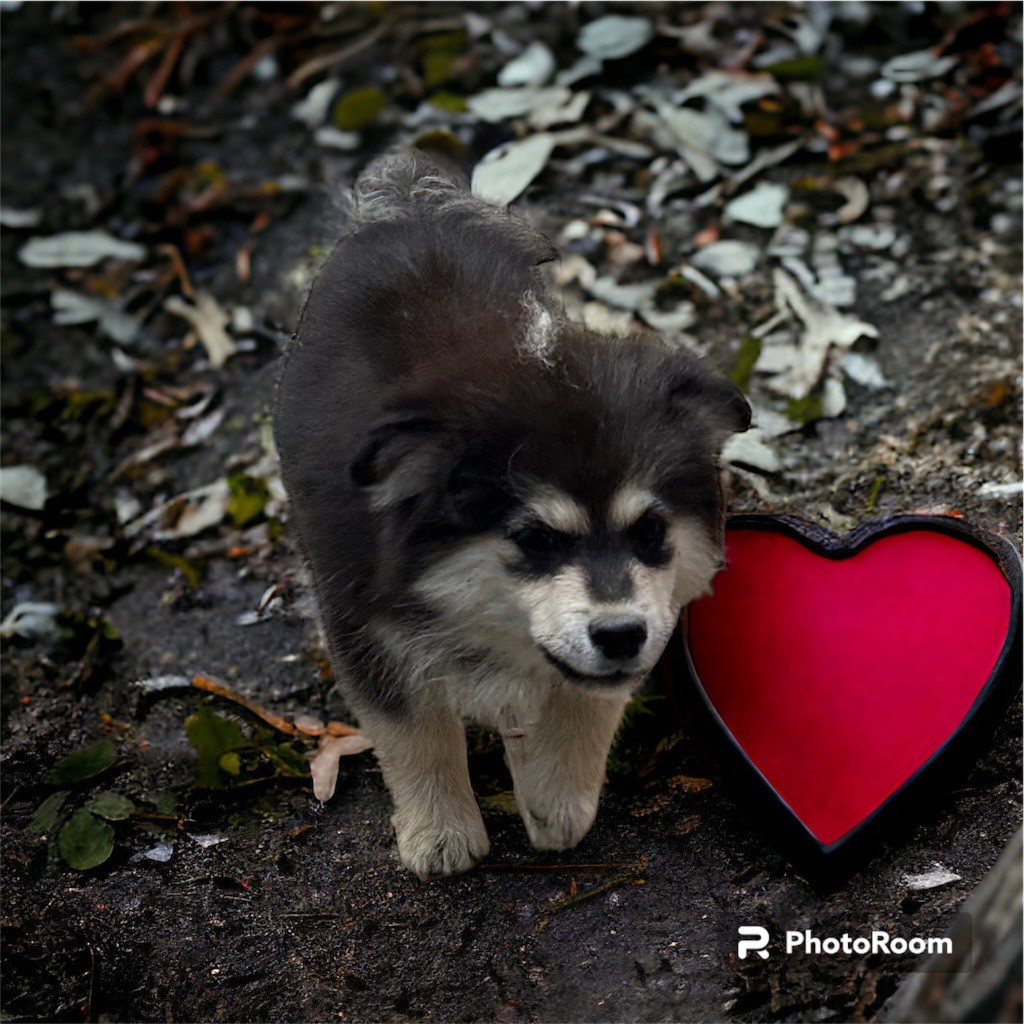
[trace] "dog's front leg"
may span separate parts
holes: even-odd
[[[587,834],[596,816],[609,750],[629,696],[596,696],[567,683],[552,691],[539,709],[508,712],[501,727],[508,765],[513,777],[516,801],[533,846],[539,850],[561,850],[572,848]]]
[[[456,714],[444,704],[423,705],[395,717],[373,712],[359,715],[361,725],[374,741],[375,750],[394,803],[393,822],[401,863],[424,880],[460,873],[469,870],[489,853],[489,841],[469,780],[464,727]]]

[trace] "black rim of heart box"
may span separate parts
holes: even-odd
[[[663,674],[667,679],[669,692],[685,720],[701,755],[732,788],[737,800],[757,819],[775,845],[784,851],[792,862],[818,881],[834,880],[858,868],[884,838],[883,829],[893,823],[893,810],[903,806],[913,811],[913,796],[923,796],[926,789],[936,789],[952,770],[976,754],[1021,683],[1021,558],[1015,546],[1004,538],[950,516],[919,514],[898,515],[866,523],[843,535],[789,514],[743,514],[728,516],[726,531],[751,530],[769,531],[788,536],[816,554],[838,561],[850,558],[882,538],[921,529],[950,535],[979,549],[995,562],[1011,590],[1010,625],[996,664],[956,731],[925,763],[867,817],[838,840],[826,845],[817,839],[762,774],[725,725],[701,684],[690,654],[686,615],[674,642],[675,656],[663,659]],[[683,665],[683,678],[671,669]]]

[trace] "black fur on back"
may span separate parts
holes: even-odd
[[[545,297],[536,266],[556,256],[549,243],[512,214],[472,198],[455,179],[421,154],[408,153],[376,161],[359,178],[353,226],[327,260],[313,286],[279,380],[274,429],[295,528],[310,567],[332,656],[348,664],[363,695],[379,704],[394,688],[368,650],[363,628],[370,620],[424,614],[409,604],[409,584],[459,537],[502,530],[504,520],[531,485],[549,482],[599,514],[608,498],[625,482],[644,480],[673,508],[699,517],[716,537],[723,514],[716,459],[726,436],[749,426],[750,408],[732,385],[708,371],[695,357],[643,337],[607,338],[563,320]],[[552,344],[538,356],[526,344],[531,325],[547,315]]]

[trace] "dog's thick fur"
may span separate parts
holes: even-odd
[[[565,320],[545,295],[536,267],[556,256],[549,243],[513,215],[478,200],[421,153],[379,159],[358,180],[353,225],[324,265],[311,291],[279,382],[275,433],[295,529],[309,566],[335,673],[375,748],[392,795],[399,853],[405,865],[424,879],[467,870],[488,853],[489,843],[468,779],[463,720],[471,718],[501,730],[524,824],[537,849],[567,849],[584,837],[595,817],[609,747],[629,696],[658,658],[684,605],[707,589],[721,562],[723,508],[717,457],[727,436],[750,425],[744,397],[691,356],[646,337],[601,337]]]

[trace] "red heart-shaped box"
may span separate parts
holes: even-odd
[[[715,578],[713,595],[690,605],[684,632],[687,680],[674,679],[672,690],[701,740],[712,736],[718,764],[748,792],[763,796],[760,809],[781,812],[782,834],[799,853],[830,856],[847,847],[978,729],[998,696],[1012,693],[1020,682],[1021,562],[1010,543],[949,517],[909,515],[864,526],[844,537],[789,516],[744,515],[731,517],[726,530],[726,568]]]

